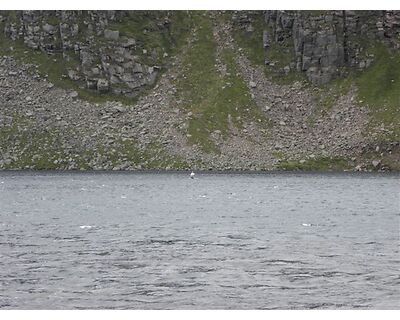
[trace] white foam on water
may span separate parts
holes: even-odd
[[[88,225],[87,225],[83,225],[79,227],[82,229],[90,229],[93,227]]]
[[[276,186],[273,186],[274,189],[278,189],[278,186],[274,185]]]
[[[126,199],[127,197],[125,195],[121,195],[121,199]]]
[[[302,222],[302,226],[309,227],[311,226],[311,224],[303,223]]]

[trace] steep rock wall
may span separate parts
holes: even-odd
[[[263,45],[265,50],[265,63],[273,67],[279,65],[279,58],[274,60],[269,59],[270,53],[273,49],[284,52],[286,51],[291,57],[285,66],[279,66],[277,71],[286,74],[292,71],[304,72],[309,80],[316,85],[324,84],[339,76],[345,76],[350,68],[354,70],[362,70],[369,67],[374,59],[374,55],[367,50],[377,41],[383,41],[389,48],[400,49],[400,11],[394,11],[270,11],[264,11]],[[235,14],[234,20],[243,29],[251,33],[253,29],[254,16],[260,13],[240,11]]]
[[[144,24],[139,33],[156,33],[170,38],[171,18],[174,13],[163,11],[155,13],[120,11],[19,11],[12,13],[1,13],[0,18],[4,23],[4,34],[14,40],[22,40],[27,47],[51,54],[61,54],[67,66],[66,76],[79,84],[83,88],[130,97],[134,97],[154,83],[160,70],[168,55],[168,48],[158,40],[150,50],[144,42],[124,30],[131,28],[129,21],[135,16],[144,16],[153,23],[150,31]],[[400,48],[400,11],[266,11],[262,12],[240,11],[233,15],[234,22],[250,33],[254,32],[253,22],[256,15],[263,14],[263,40],[265,62],[279,73],[286,74],[293,71],[304,73],[313,84],[322,85],[337,77],[346,76],[349,70],[363,70],[369,67],[374,60],[374,54],[367,50],[377,41],[383,41],[390,47],[396,49]],[[281,58],[280,53],[285,54],[287,59]],[[278,52],[271,56],[273,50]]]

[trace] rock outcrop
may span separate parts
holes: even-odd
[[[305,73],[308,79],[314,84],[319,85],[324,84],[339,76],[345,76],[349,68],[362,70],[370,66],[374,58],[373,54],[367,50],[372,43],[377,40],[386,42],[388,46],[396,49],[400,48],[400,12],[396,11],[273,11],[264,11],[264,23],[263,43],[265,50],[265,64],[275,66],[276,62],[268,59],[269,51],[276,45],[281,51],[286,47],[291,58],[289,62],[278,71],[284,74],[294,70]],[[255,17],[258,13],[238,12],[234,18],[236,23],[248,32],[254,32],[253,22]]]
[[[96,90],[100,93],[108,92],[129,97],[134,97],[154,83],[161,67],[156,63],[162,61],[162,53],[152,52],[145,49],[145,44],[141,43],[134,38],[121,34],[118,29],[128,17],[130,13],[122,11],[18,11],[13,14],[3,13],[5,25],[4,30],[5,35],[15,41],[20,40],[29,48],[36,50],[40,50],[49,55],[61,55],[62,59],[67,66],[66,76],[83,88],[91,90]],[[163,22],[156,25],[156,32],[166,32],[168,28],[168,14],[164,13]],[[140,32],[147,32],[144,26]],[[165,49],[160,46],[161,50]]]

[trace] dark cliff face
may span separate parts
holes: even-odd
[[[369,67],[374,59],[373,54],[367,50],[377,41],[383,41],[389,48],[400,49],[400,12],[395,11],[273,11],[266,11],[264,15],[263,34],[263,45],[265,52],[265,64],[274,67],[280,63],[279,59],[270,59],[271,51],[276,49],[290,58],[282,68],[275,68],[277,72],[284,74],[294,71],[305,73],[309,81],[317,85],[324,84],[337,77],[342,77],[347,75],[349,68],[356,70],[363,70]],[[250,33],[254,31],[253,23],[258,13],[238,12],[234,18],[237,25]]]

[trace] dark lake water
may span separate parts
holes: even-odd
[[[0,309],[276,309],[400,309],[399,205],[399,175],[357,174],[197,174],[195,180],[183,173],[123,173],[22,173],[2,172],[0,176]]]

